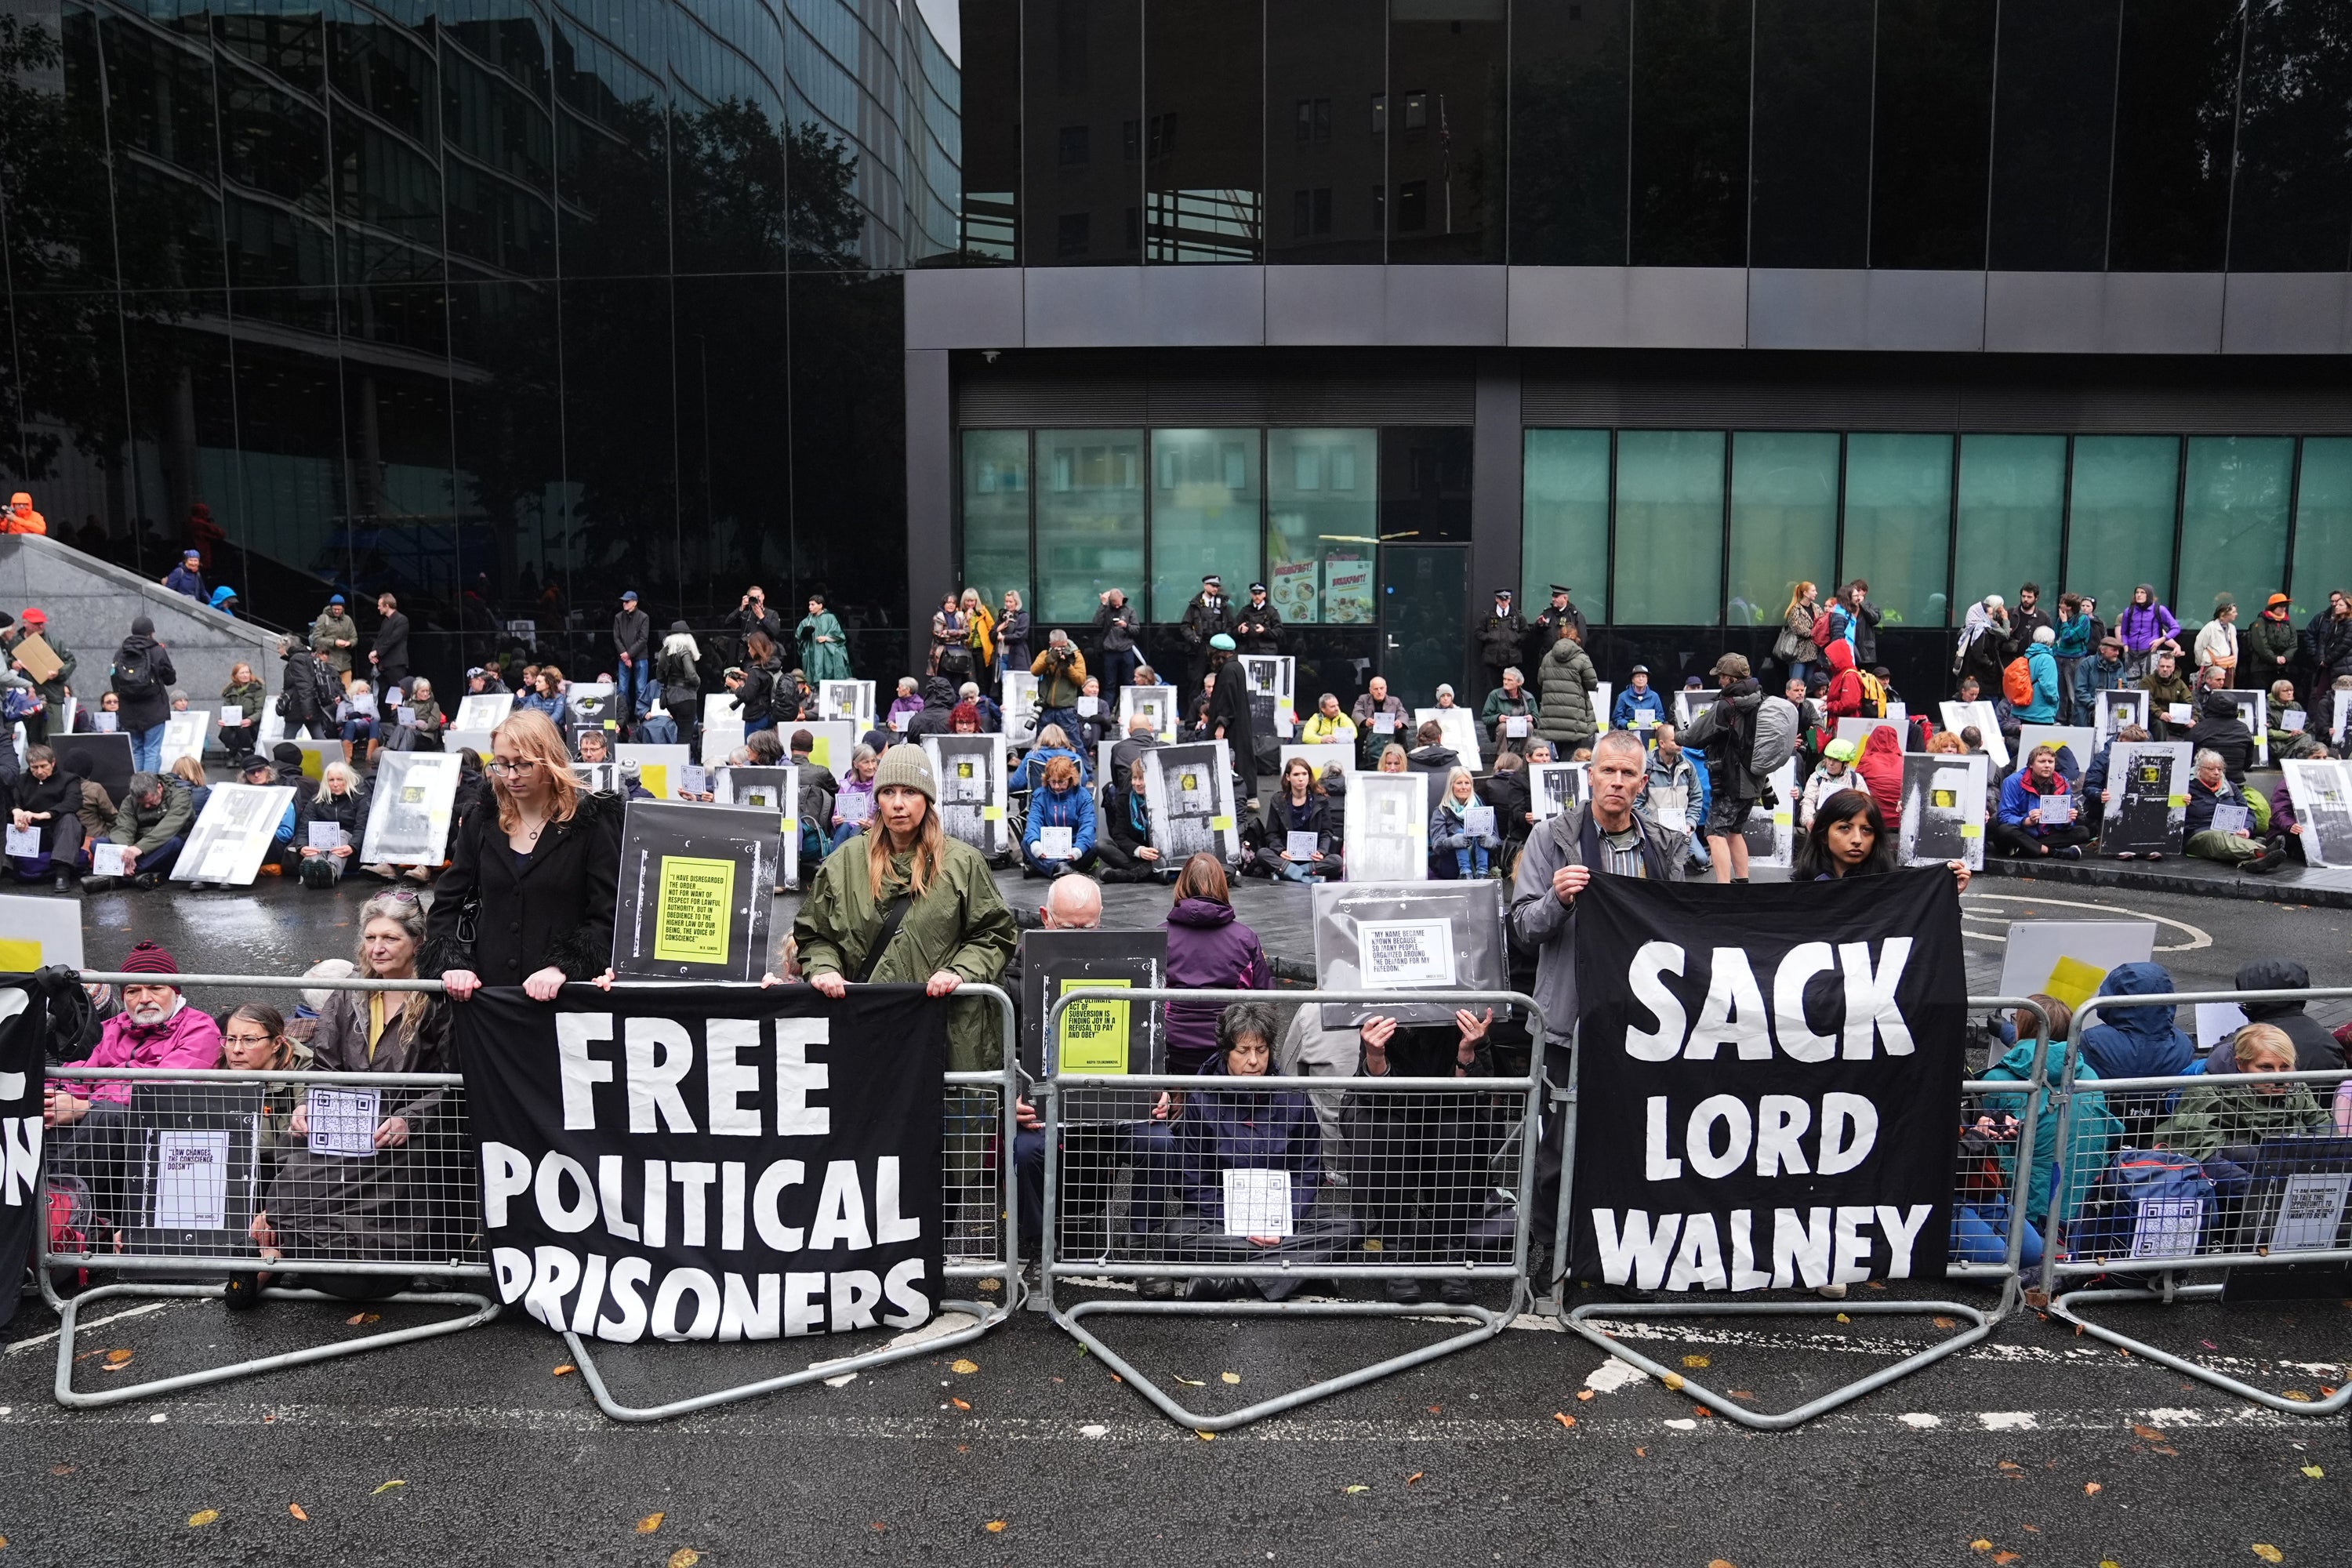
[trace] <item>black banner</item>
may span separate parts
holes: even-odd
[[[864,986],[835,1003],[806,988],[621,990],[607,994],[575,984],[552,1005],[530,1002],[517,989],[485,990],[455,1008],[470,1126],[479,1150],[485,1235],[501,1297],[545,1322],[614,1342],[761,1339],[923,1323],[940,1292],[943,1246],[940,1157],[947,1005],[913,986]]]
[[[1732,889],[1599,876],[1578,896],[1579,1082],[1572,1251],[1577,1278],[1645,1289],[1753,1291],[1900,1278],[1940,1279],[1945,1268],[1954,1176],[1966,988],[1958,900],[1951,872],[1941,867],[1833,881]]]
[[[13,1320],[26,1277],[25,1265],[44,1220],[40,1194],[43,1140],[44,1047],[48,1013],[42,989],[27,975],[0,975],[0,1327]]]

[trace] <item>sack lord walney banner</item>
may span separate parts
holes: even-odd
[[[478,1141],[483,1229],[500,1297],[547,1324],[614,1342],[761,1339],[919,1325],[931,1316],[941,1282],[940,1132],[947,1005],[911,986],[863,985],[837,1003],[803,987],[594,990],[573,984],[552,1005],[529,1002],[519,989],[487,989],[454,1009],[471,1129]]]
[[[1830,882],[1727,889],[1599,876],[1578,896],[1579,1102],[1574,1177],[1574,1268],[1577,1278],[1643,1289],[1752,1291],[1908,1278],[1941,1279],[1946,1264],[1958,1123],[1965,985],[1956,882],[1938,867]]]

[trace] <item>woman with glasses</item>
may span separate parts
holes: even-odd
[[[592,980],[607,967],[613,944],[623,807],[617,797],[590,795],[577,787],[562,737],[543,713],[519,710],[492,731],[493,756],[485,770],[496,811],[471,811],[452,835],[451,861],[440,882],[430,916],[425,973],[442,977],[451,999],[462,1004],[481,985],[520,985],[534,1001],[551,1001],[567,980]]]
[[[238,1071],[307,1070],[314,1065],[311,1047],[289,1038],[284,1017],[276,1007],[253,1002],[233,1010],[223,1026],[224,1067]],[[261,1155],[268,1169],[273,1173],[289,1149],[307,1141],[291,1131],[291,1121],[307,1091],[299,1084],[281,1081],[266,1085],[258,1137]]]
[[[324,1258],[385,1262],[445,1253],[453,1238],[442,1234],[442,1219],[455,1215],[471,1184],[460,1147],[462,1119],[439,1088],[389,1087],[376,1092],[375,1122],[359,1153],[316,1152],[310,1148],[311,1094],[303,1091],[284,1125],[287,1136],[266,1200],[248,1229],[267,1265]],[[312,1065],[320,1072],[409,1074],[449,1072],[453,1063],[449,1009],[438,998],[418,992],[338,989],[329,998],[311,1039]],[[426,924],[417,894],[405,889],[375,894],[361,909],[354,962],[361,979],[415,979]],[[307,1285],[351,1299],[372,1300],[394,1294],[407,1283],[401,1275],[312,1274],[305,1269]],[[231,1310],[257,1305],[268,1273],[232,1276],[225,1299]],[[241,1009],[229,1032],[250,1038],[266,1031],[244,1021]]]

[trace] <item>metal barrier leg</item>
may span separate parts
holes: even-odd
[[[71,1386],[80,1310],[87,1304],[109,1298],[218,1300],[222,1288],[199,1285],[120,1283],[100,1286],[66,1300],[51,1293],[44,1269],[43,1290],[59,1313],[60,1323],[53,1395],[58,1405],[72,1408],[97,1408],[156,1396],[262,1373],[272,1372],[449,1335],[487,1324],[499,1314],[501,1307],[492,1297],[467,1291],[404,1292],[383,1300],[426,1305],[465,1306],[473,1309],[467,1316],[253,1359],[224,1366],[93,1392],[79,1392]],[[342,1302],[345,1299],[312,1290],[270,1288],[262,1292],[267,1300]]]
[[[2053,1298],[2049,1310],[2055,1315],[2101,1341],[2273,1411],[2300,1416],[2325,1417],[2352,1406],[2352,1377],[2331,1395],[2306,1401],[2292,1399],[2257,1387],[2089,1320],[2081,1310],[2083,1304],[2099,1302],[2162,1303],[2172,1300],[2219,1300],[2224,1288],[2218,1283],[2171,1287],[2167,1289],[2095,1289],[2069,1291]]]

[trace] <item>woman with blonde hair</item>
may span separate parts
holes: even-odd
[[[993,668],[997,651],[995,631],[997,621],[986,606],[978,589],[967,586],[961,595],[960,608],[964,619],[967,646],[972,650],[975,671],[985,671]]]
[[[1033,658],[1030,647],[1031,621],[1019,589],[1007,589],[1003,597],[1003,610],[996,622],[995,634],[997,647],[994,673],[1000,689],[1007,669],[1028,670]]]
[[[1820,613],[1816,584],[1801,580],[1791,585],[1790,601],[1784,612],[1784,626],[1775,641],[1774,655],[1785,664],[1789,679],[1803,679],[1811,667],[1816,648],[1812,635],[1815,617]]]
[[[567,980],[592,980],[608,966],[613,941],[623,805],[617,796],[590,795],[579,789],[562,735],[543,714],[525,710],[514,712],[492,731],[493,756],[485,769],[496,810],[469,812],[452,835],[451,858],[430,911],[425,973],[442,977],[452,999],[463,1003],[482,984],[520,985],[534,1001],[551,1001]]]
[[[341,879],[363,837],[369,807],[367,794],[353,765],[345,760],[327,762],[316,792],[306,799],[297,795],[296,844],[299,849],[298,874],[304,886],[317,889],[331,888]],[[313,826],[332,826],[339,841],[330,847],[314,844]]]

